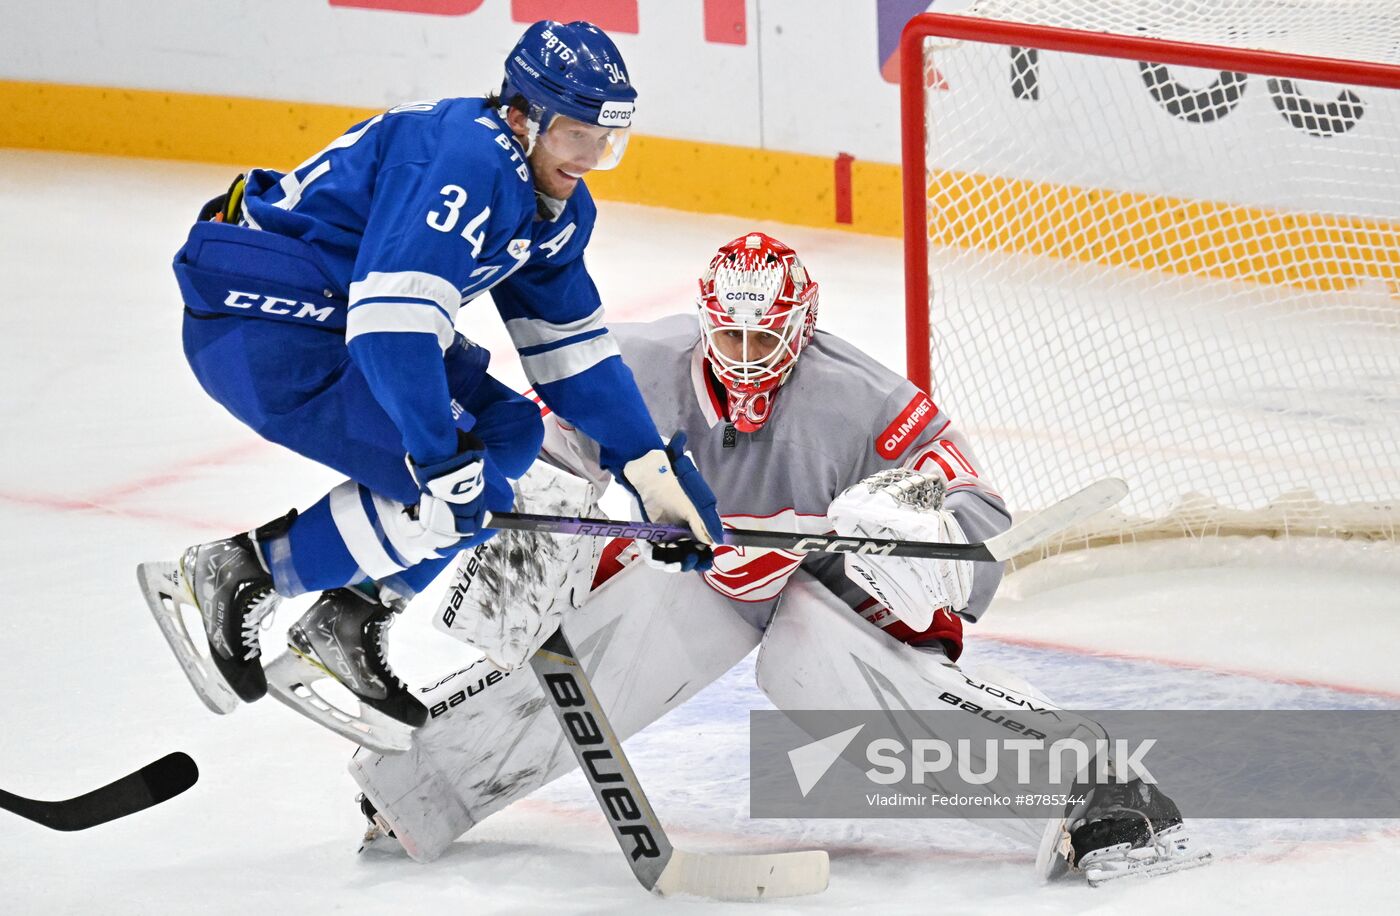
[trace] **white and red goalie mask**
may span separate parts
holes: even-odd
[[[699,281],[698,309],[705,357],[713,374],[728,393],[728,415],[738,430],[749,433],[759,430],[769,417],[777,390],[787,380],[800,354],[814,333],[818,306],[818,284],[811,280],[794,250],[763,233],[749,233],[722,246]]]

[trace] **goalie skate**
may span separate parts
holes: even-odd
[[[1211,864],[1212,854],[1208,850],[1192,848],[1190,835],[1182,823],[1155,833],[1147,846],[1135,848],[1126,843],[1104,848],[1085,855],[1079,864],[1079,869],[1085,876],[1090,887],[1097,887],[1108,882],[1131,877],[1150,877]]]
[[[1051,821],[1043,834],[1036,867],[1044,880],[1055,881],[1081,873],[1092,888],[1127,877],[1151,877],[1210,864],[1213,859],[1210,851],[1193,847],[1192,839],[1174,803],[1160,791],[1137,782],[1098,788],[1100,799],[1091,794],[1090,810],[1073,820],[1062,817]],[[1137,785],[1139,804],[1134,808],[1125,805]]]
[[[356,854],[363,854],[368,851],[387,851],[391,849],[401,853],[403,848],[397,841],[396,834],[385,818],[379,813],[369,798],[362,793],[357,796],[356,800],[360,810],[366,817],[366,825]]]
[[[206,707],[218,714],[229,714],[239,703],[239,699],[216,669],[202,626],[198,628],[199,640],[192,638],[186,623],[186,613],[196,620],[201,620],[201,613],[186,588],[176,562],[151,562],[138,565],[138,581],[152,614],[192,687]]]

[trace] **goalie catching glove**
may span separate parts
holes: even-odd
[[[844,537],[888,538],[966,544],[966,537],[954,515],[943,507],[946,487],[943,477],[902,468],[880,471],[843,491],[831,504],[827,514],[837,533]],[[967,607],[974,579],[971,561],[912,559],[848,553],[844,558],[846,575],[903,621],[931,619],[940,607],[959,612]]]
[[[716,508],[716,499],[685,449],[686,435],[678,431],[664,450],[653,450],[627,463],[619,476],[622,483],[637,498],[644,520],[659,524],[688,525],[695,539],[660,543],[640,542],[641,553],[649,565],[672,572],[710,569],[713,561],[713,546],[723,540],[722,524]]]

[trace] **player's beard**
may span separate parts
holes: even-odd
[[[569,199],[583,178],[573,178],[564,171],[568,164],[550,155],[537,146],[529,158],[531,170],[536,190],[546,196],[559,201],[565,201]],[[569,169],[569,171],[577,173],[584,170]]]

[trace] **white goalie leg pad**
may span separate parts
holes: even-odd
[[[955,734],[937,735],[950,743],[964,737],[979,745],[982,740],[1009,737],[998,717],[982,718],[981,710],[1006,710],[1014,713],[1018,723],[1047,734],[1047,743],[1061,737],[1084,736],[1084,728],[1098,728],[1078,717],[1069,717],[1056,707],[1018,687],[996,683],[963,670],[940,655],[912,648],[870,625],[813,578],[800,570],[794,577],[763,638],[756,668],[758,685],[778,709],[885,710],[960,710],[968,713]],[[1035,847],[1046,829],[1046,818],[1020,819],[1004,817],[979,819],[978,824]],[[863,755],[863,749],[853,744],[848,751]],[[862,755],[856,762],[863,768],[868,765]]]
[[[138,581],[152,614],[192,687],[206,707],[218,714],[231,713],[240,701],[214,666],[202,622],[202,617],[179,572],[179,564],[174,562],[151,562],[138,565]],[[199,632],[197,636],[190,635],[191,626]]]
[[[438,629],[480,650],[492,665],[507,672],[525,665],[538,647],[555,631],[566,608],[580,608],[588,593],[595,556],[603,541],[596,538],[503,530],[459,561],[450,588],[450,599],[433,621]],[[596,502],[596,491],[588,481],[538,461],[515,485],[517,511],[544,515],[587,516]]]
[[[849,537],[871,537],[967,544],[966,536],[953,513],[943,508],[945,484],[941,476],[901,468],[881,471],[846,489],[831,503],[827,514],[838,534]],[[844,559],[847,576],[917,632],[928,628],[937,609],[946,607],[956,612],[968,607],[973,581],[972,562],[884,557],[865,554],[846,554]]]
[[[577,766],[535,677],[529,671],[503,672],[482,661],[415,692],[430,711],[430,721],[415,732],[412,749],[396,756],[358,752],[348,765],[352,776],[394,831],[411,858],[425,862],[439,857],[455,839],[486,817]],[[757,645],[761,634],[697,576],[672,576],[639,563],[626,568],[593,593],[581,609],[570,611],[563,625],[619,737],[625,740],[723,675]]]

